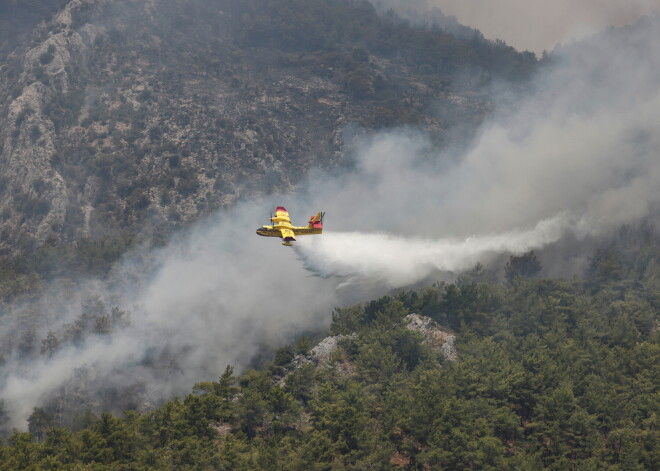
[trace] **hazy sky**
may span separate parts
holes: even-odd
[[[539,53],[544,50],[552,50],[557,43],[581,37],[611,25],[620,26],[633,22],[646,13],[660,11],[660,0],[460,0],[427,0],[429,5],[439,7],[445,14],[456,16],[459,22],[478,29],[489,39],[501,39],[520,50],[529,50]]]

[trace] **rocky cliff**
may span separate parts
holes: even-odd
[[[346,145],[343,132],[347,125],[366,131],[402,125],[419,125],[441,142],[450,139],[447,131],[455,122],[478,123],[492,106],[477,91],[493,77],[521,78],[535,68],[535,57],[477,37],[458,39],[437,28],[415,28],[393,16],[378,16],[369,3],[357,1],[171,0],[72,0],[29,31],[29,40],[13,44],[0,67],[0,253],[128,231],[142,234],[162,233],[242,198],[290,190],[311,167],[341,165]]]

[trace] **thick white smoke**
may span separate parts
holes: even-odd
[[[56,331],[61,338],[64,330],[81,315],[79,298],[95,296],[110,306],[118,306],[130,312],[130,325],[109,335],[88,335],[83,343],[76,346],[69,343],[50,358],[43,354],[37,359],[16,353],[13,358],[5,358],[0,393],[14,426],[24,428],[33,407],[40,405],[55,392],[63,394],[72,377],[83,370],[88,377],[83,383],[120,390],[135,385],[146,388],[144,395],[147,400],[156,401],[189,391],[195,381],[216,379],[228,363],[242,370],[260,349],[280,346],[307,331],[318,331],[329,323],[328,312],[339,302],[332,283],[310,276],[304,271],[291,250],[281,246],[278,239],[259,238],[254,232],[257,226],[264,223],[270,203],[261,205],[243,204],[198,225],[163,249],[134,253],[116,267],[109,283],[84,283],[59,299],[52,291],[37,305],[18,306],[4,316],[0,336],[8,342],[23,317],[40,323],[36,338],[43,339],[48,331]]]
[[[422,239],[415,235],[408,237],[398,237],[382,233],[345,232],[328,234],[321,238],[301,240],[297,248],[300,252],[306,269],[323,276],[336,276],[344,279],[340,289],[364,282],[391,289],[409,286],[444,272],[459,272],[472,268],[478,263],[485,263],[491,255],[506,253],[521,253],[547,245],[560,239],[569,225],[567,221],[559,217],[552,220],[541,221],[533,229],[526,231],[514,231],[493,235],[483,235],[459,239]]]
[[[326,276],[336,274],[354,280],[359,276],[380,276],[388,286],[397,287],[420,280],[432,268],[440,270],[460,270],[498,248],[513,252],[538,248],[560,237],[558,229],[580,236],[598,234],[640,219],[656,211],[660,196],[660,137],[656,131],[660,125],[660,30],[657,19],[648,19],[633,27],[600,36],[559,52],[537,80],[535,93],[485,124],[473,147],[458,160],[454,156],[434,155],[428,141],[413,132],[388,133],[369,140],[361,151],[356,172],[346,179],[325,206],[329,215],[341,214],[341,230],[362,232],[387,231],[389,236],[343,234],[300,245],[301,256],[315,272]],[[539,238],[539,229],[552,220],[554,232]]]
[[[116,266],[109,282],[66,287],[57,286],[41,301],[11,308],[3,317],[0,332],[3,341],[11,341],[22,321],[38,319],[36,339],[44,339],[48,330],[60,333],[81,314],[79,299],[95,294],[107,304],[130,311],[130,324],[108,335],[88,335],[84,343],[69,343],[48,355],[25,355],[17,351],[5,359],[0,378],[0,394],[15,426],[24,427],[31,410],[56,392],[66,395],[72,378],[85,374],[90,376],[79,382],[118,388],[144,384],[146,397],[155,401],[188,391],[194,382],[216,378],[228,363],[243,368],[264,345],[279,345],[306,331],[319,330],[328,324],[331,307],[356,298],[349,287],[368,284],[371,296],[432,278],[443,271],[461,271],[502,252],[518,253],[559,241],[563,235],[598,234],[653,213],[660,200],[660,86],[660,35],[657,19],[558,52],[553,63],[541,73],[534,92],[513,109],[490,118],[471,148],[461,156],[439,153],[422,134],[409,130],[384,133],[364,139],[357,147],[354,172],[336,178],[316,174],[299,192],[264,203],[241,204],[195,226],[162,249],[136,252]],[[296,251],[281,246],[278,240],[257,237],[253,232],[276,203],[287,206],[295,223],[303,224],[316,210],[327,210],[326,234],[299,240]]]

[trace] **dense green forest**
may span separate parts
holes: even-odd
[[[309,338],[278,350],[270,362],[237,376],[229,365],[216,381],[197,383],[190,394],[145,414],[127,410],[123,416],[83,414],[72,428],[60,428],[53,413],[36,407],[29,420],[29,432],[15,432],[0,445],[0,469],[143,470],[151,469],[228,470],[459,469],[658,470],[660,434],[658,430],[660,355],[658,312],[660,305],[660,246],[648,242],[633,250],[610,244],[592,254],[587,279],[571,281],[533,278],[539,267],[534,253],[511,258],[505,268],[506,282],[494,281],[488,271],[479,266],[453,283],[439,283],[419,290],[403,292],[333,312],[331,332],[337,346],[324,361],[313,360]],[[409,328],[411,312],[429,318],[456,337],[456,358],[416,330]]]

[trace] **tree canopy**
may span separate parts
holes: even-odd
[[[442,283],[334,311],[330,334],[337,347],[325,361],[314,357],[308,338],[279,350],[271,362],[237,376],[228,365],[215,381],[197,383],[190,394],[147,413],[126,412],[122,418],[106,413],[89,416],[72,429],[59,426],[55,411],[35,407],[28,432],[15,432],[0,445],[0,466],[4,469],[134,469],[233,470],[452,469],[653,470],[660,461],[658,428],[660,356],[658,325],[659,248],[648,247],[631,256],[613,247],[592,257],[591,278],[571,281],[514,276],[506,284],[478,281],[468,274],[451,284]],[[434,320],[446,336],[455,336],[457,357],[448,356],[439,343],[409,326],[412,313]],[[619,262],[617,271],[608,270],[613,256]],[[514,267],[522,259],[513,257],[508,266]]]

